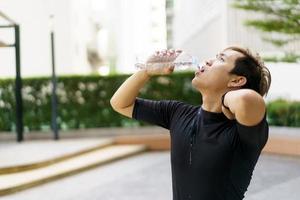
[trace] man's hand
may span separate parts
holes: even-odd
[[[264,116],[266,109],[265,103],[261,95],[260,95],[256,92],[254,90],[246,89],[241,89],[237,90],[231,91],[226,94],[224,98],[224,105],[228,107],[230,109],[229,110],[222,106],[222,110],[225,116],[226,116],[230,119],[234,119],[234,118],[240,123],[247,126],[252,126],[257,124],[261,121]]]
[[[161,50],[163,51],[158,51],[156,52],[147,59],[146,64],[149,67],[146,67],[147,74],[152,76],[153,75],[166,75],[170,74],[174,71],[174,67],[173,63],[174,61],[182,51],[180,50]]]

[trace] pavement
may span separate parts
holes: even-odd
[[[24,165],[43,161],[64,155],[66,155],[86,149],[96,147],[102,144],[103,145],[107,144],[113,137],[123,135],[146,135],[150,133],[163,134],[169,134],[167,130],[159,127],[145,127],[141,128],[104,128],[98,129],[74,130],[61,134],[61,137],[71,136],[68,138],[62,138],[61,140],[55,141],[47,138],[44,133],[29,133],[25,134],[28,140],[20,143],[15,142],[11,137],[8,141],[4,136],[5,134],[0,133],[0,168],[19,165]],[[282,137],[291,136],[295,140],[300,138],[300,128],[282,127],[278,127],[270,126],[270,136],[284,136]],[[37,140],[31,140],[34,136],[41,139]],[[9,134],[7,135],[11,136],[14,134]],[[89,136],[89,138],[85,137]]]
[[[169,151],[157,151],[144,153],[125,159],[113,162],[109,164],[78,174],[58,180],[24,191],[6,196],[0,197],[1,200],[33,200],[37,199],[50,200],[120,200],[172,200],[170,158]],[[300,157],[294,157],[274,155],[264,153],[260,158],[254,172],[253,178],[246,194],[245,200],[300,200]],[[20,143],[8,140],[0,142],[0,169],[7,167],[42,162],[63,155],[67,155],[90,148],[94,148],[100,145],[110,144],[110,138],[106,135],[96,138],[97,134],[97,130],[90,130],[90,136],[94,138],[65,138],[58,141],[48,140],[41,140],[27,141]],[[300,128],[271,127],[270,132],[273,136],[281,136],[288,135],[296,138],[300,137]],[[132,134],[141,134],[141,129],[121,129],[123,134],[130,132]],[[166,129],[157,129],[149,127],[142,130],[146,133],[155,131],[166,132]],[[116,133],[120,129],[104,129],[103,134],[107,131]],[[77,133],[80,136],[84,133]]]
[[[167,200],[172,200],[170,158],[169,151],[161,151],[159,152],[147,152],[124,160],[120,160],[110,164],[69,177],[14,194],[2,197],[1,200],[78,200]],[[300,200],[300,192],[299,188],[300,182],[300,158],[265,154],[262,154],[258,162],[254,172],[253,178],[247,191],[245,200]]]
[[[76,152],[85,151],[83,150],[94,148],[111,144],[114,141],[108,138],[104,139],[94,138],[84,138],[80,139],[65,139],[56,141],[52,140],[44,140],[28,141],[20,143],[17,143],[13,141],[0,142],[0,169],[2,168],[14,166],[28,165],[49,160],[66,155],[74,154]]]
[[[0,153],[2,156],[2,161],[0,167],[0,196],[11,194],[31,187],[40,185],[85,171],[117,160],[126,158],[137,154],[143,152],[147,149],[145,145],[121,145],[115,144],[113,140],[108,138],[95,138],[93,139],[74,139],[55,141],[45,141],[43,140],[18,144],[8,143],[2,146]]]
[[[12,166],[13,165],[18,165],[46,160],[49,159],[66,154],[69,154],[78,151],[84,150],[84,149],[98,146],[100,144],[105,143],[109,141],[109,139],[85,138],[80,139],[65,139],[56,141],[52,140],[46,140],[26,141],[21,143],[17,143],[13,141],[3,142],[0,143],[0,157],[1,161],[0,163],[0,167]]]

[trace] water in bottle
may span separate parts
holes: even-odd
[[[176,67],[175,68],[175,70],[181,71],[196,70],[197,67],[199,67],[199,63],[197,58],[185,52],[181,52],[175,60],[171,62],[150,62],[140,61],[138,58],[135,66],[136,68],[141,69],[151,69],[162,68],[172,66]]]

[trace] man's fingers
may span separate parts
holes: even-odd
[[[175,50],[173,49],[169,49],[169,52],[172,54],[176,53],[175,52]]]
[[[163,50],[157,51],[156,51],[148,58],[147,62],[173,62],[182,51],[183,50],[178,49],[174,50],[175,49],[168,49],[170,50],[164,49]]]

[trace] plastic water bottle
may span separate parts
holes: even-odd
[[[183,52],[178,55],[178,56],[174,61],[170,62],[153,62],[147,63],[144,61],[140,61],[137,57],[137,63],[136,61],[135,67],[138,69],[153,69],[162,68],[172,66],[176,67],[175,68],[175,70],[182,71],[195,70],[199,65],[198,59],[196,57],[189,54],[185,52]]]

